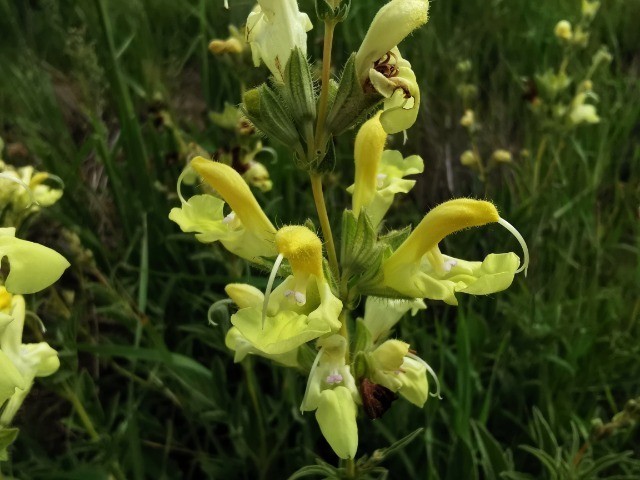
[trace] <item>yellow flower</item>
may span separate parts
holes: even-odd
[[[422,408],[428,399],[429,393],[429,387],[427,373],[431,373],[436,381],[437,391],[433,395],[439,397],[439,386],[435,373],[425,362],[414,354],[409,351],[409,344],[399,340],[393,339],[384,342],[368,354],[369,362],[369,377],[373,382],[399,394],[418,407]]]
[[[378,226],[393,203],[396,193],[407,193],[415,185],[415,181],[404,179],[405,176],[423,172],[423,160],[416,155],[404,159],[399,151],[383,150],[387,134],[380,123],[380,113],[363,124],[356,137],[354,152],[355,164],[355,175],[354,184],[346,190],[353,195],[353,212],[357,216],[364,207],[374,227]]]
[[[333,335],[317,341],[319,351],[310,372],[304,397],[300,408],[302,412],[316,410],[316,418],[323,435],[336,454],[342,459],[355,458],[358,444],[358,433],[356,420],[357,404],[360,400],[358,391],[349,365],[345,365],[345,356],[347,348],[347,342],[345,338],[339,335]]]
[[[455,293],[460,292],[478,295],[492,293],[506,289],[512,282],[515,273],[526,269],[528,265],[528,251],[520,234],[505,220],[500,217],[494,206],[490,202],[467,199],[456,199],[444,203],[431,210],[403,243],[383,262],[384,285],[409,298],[428,298],[442,300],[453,305],[457,304]],[[483,262],[470,262],[443,255],[438,248],[438,243],[451,233],[471,227],[485,225],[490,223],[499,223],[515,235],[523,247],[525,255],[523,265],[518,269],[519,259],[514,253],[489,255]]]
[[[202,157],[197,157],[191,161],[190,166],[221,196],[223,200],[211,195],[197,195],[186,201],[182,200],[182,207],[172,209],[168,217],[177,223],[184,232],[197,232],[196,238],[200,241],[206,243],[219,240],[231,252],[243,258],[258,263],[263,263],[262,257],[272,257],[277,254],[274,243],[276,230],[262,210],[246,182],[234,169],[224,164],[207,160]],[[225,202],[231,207],[232,212],[225,216],[223,210]]]
[[[386,132],[392,134],[408,129],[416,120],[420,102],[420,93],[415,74],[412,70],[410,62],[402,58],[397,46],[410,33],[428,21],[429,0],[391,0],[378,11],[356,55],[355,64],[357,78],[364,89],[373,88],[384,97],[384,112],[380,120]]]
[[[242,336],[247,341],[264,356],[283,355],[316,338],[338,330],[341,325],[338,317],[342,309],[342,303],[332,292],[322,270],[322,245],[316,234],[302,226],[288,226],[278,230],[275,241],[278,254],[261,308],[254,300],[246,302],[252,295],[241,296],[233,292],[246,306],[232,316],[231,321]],[[291,267],[293,274],[288,277],[274,290],[270,291],[277,270],[283,258],[287,260]]]
[[[573,33],[571,23],[566,20],[561,20],[555,25],[554,32],[555,36],[561,40],[569,41],[573,38]]]
[[[230,35],[226,40],[218,39],[212,40],[209,45],[209,50],[216,55],[220,55],[224,53],[239,54],[243,52],[246,46],[246,41],[234,25],[229,26]]]

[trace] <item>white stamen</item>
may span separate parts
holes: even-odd
[[[443,267],[446,272],[450,272],[452,268],[456,266],[458,264],[457,260],[453,259],[449,259],[444,262]]]
[[[295,292],[294,295],[294,297],[298,305],[304,305],[306,302],[306,296],[304,293],[300,292]]]
[[[518,270],[514,273],[518,273],[524,271],[525,277],[526,277],[529,264],[529,253],[527,245],[524,239],[517,229],[504,219],[499,217],[498,223],[508,230],[516,238],[520,245],[523,250],[524,259],[522,264]]]
[[[275,261],[269,277],[267,286],[264,297],[262,311],[262,329],[264,329],[264,326],[269,299],[275,278],[282,262],[284,258],[283,254],[279,254]]]
[[[289,298],[293,297],[293,298],[298,305],[304,305],[306,302],[306,296],[304,293],[295,291],[296,290],[287,290],[283,293],[285,297]]]
[[[341,374],[337,372],[333,372],[335,373],[332,373],[326,377],[326,382],[330,385],[334,385],[342,382],[343,378]]]
[[[235,212],[232,212],[223,218],[222,223],[228,225],[235,221],[236,217],[236,216]]]
[[[377,186],[378,188],[382,188],[384,184],[384,181],[387,179],[387,175],[385,174],[377,174],[376,179],[377,177]]]
[[[414,360],[424,366],[429,373],[433,378],[436,384],[436,390],[435,394],[430,392],[429,393],[430,396],[436,397],[442,400],[442,397],[440,393],[440,384],[437,376],[434,370],[421,358],[416,355],[409,352],[406,356]]]

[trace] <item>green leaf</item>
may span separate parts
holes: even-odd
[[[511,463],[498,442],[485,427],[485,426],[478,422],[472,420],[471,425],[476,440],[476,444],[480,453],[482,466],[485,474],[485,478],[498,478],[502,472],[513,470]]]
[[[391,456],[399,452],[420,435],[425,430],[422,426],[404,437],[398,440],[386,448],[376,450],[373,454],[371,458],[367,460],[366,465],[362,468],[372,468]]]

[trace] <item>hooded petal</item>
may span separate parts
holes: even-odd
[[[429,5],[428,0],[391,0],[377,12],[356,55],[356,71],[359,79],[363,82],[368,78],[369,70],[374,63],[395,47],[414,30],[427,22]]]
[[[39,244],[15,238],[15,228],[0,228],[0,261],[4,256],[8,257],[10,270],[5,282],[6,291],[17,294],[37,292],[49,286],[59,279],[65,269],[69,267],[69,262],[58,253],[51,249]]]
[[[276,230],[262,210],[249,187],[239,174],[232,168],[224,164],[206,159],[202,157],[196,157],[190,163],[191,167],[198,172],[209,185],[214,188],[231,208],[240,220],[246,229],[271,241]]]
[[[358,442],[358,435],[356,417],[357,410],[351,394],[347,388],[340,386],[333,389],[323,390],[320,395],[320,400],[316,413],[316,417],[322,433],[325,438],[336,454],[343,459],[354,458],[357,450]]]
[[[401,193],[407,193],[412,189],[416,182],[412,180],[405,179],[406,176],[422,173],[424,169],[422,158],[416,154],[405,159],[399,151],[391,150],[386,150],[382,152],[380,164],[372,177],[375,179],[375,190],[369,202],[364,205],[371,220],[373,225],[376,226],[380,224],[392,204],[396,194]],[[355,184],[346,189],[350,193],[355,193]],[[358,181],[358,176],[356,172],[356,184]],[[354,200],[354,212],[355,210],[355,198]]]
[[[490,223],[498,222],[499,216],[495,206],[489,202],[469,199],[454,199],[439,205],[429,212],[401,245],[384,263],[385,276],[400,265],[408,263],[418,263],[424,254],[436,247],[440,241],[450,234],[474,226],[480,226]]]
[[[382,112],[379,112],[361,126],[356,137],[354,149],[355,169],[355,181],[353,187],[353,212],[357,217],[362,207],[368,208],[374,199],[377,188],[379,170],[387,135],[380,122],[380,116]]]

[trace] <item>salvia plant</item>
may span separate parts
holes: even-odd
[[[230,252],[264,271],[268,278],[265,291],[248,284],[230,283],[224,289],[236,307],[225,341],[238,363],[250,355],[261,356],[280,366],[297,369],[308,377],[300,411],[314,412],[320,431],[342,463],[338,469],[320,461],[317,474],[353,478],[378,473],[374,457],[358,457],[357,417],[380,418],[398,396],[421,409],[430,396],[439,396],[438,381],[427,360],[411,347],[411,339],[395,339],[393,329],[405,313],[426,309],[424,298],[457,305],[457,294],[485,295],[508,289],[516,274],[527,270],[529,256],[524,239],[490,201],[465,198],[452,199],[431,209],[417,226],[388,231],[383,221],[397,194],[407,194],[417,182],[406,177],[423,172],[423,160],[418,156],[403,157],[400,152],[385,149],[388,136],[406,131],[416,122],[420,101],[420,90],[409,60],[404,58],[399,47],[404,38],[428,22],[429,0],[391,0],[377,12],[358,50],[349,57],[338,79],[331,77],[333,33],[350,12],[350,0],[316,0],[316,13],[325,27],[321,79],[315,80],[307,53],[307,33],[312,27],[309,16],[299,10],[296,0],[260,0],[247,19],[245,33],[255,67],[264,64],[272,74],[265,83],[243,92],[241,115],[270,140],[290,148],[292,163],[308,173],[321,231],[316,232],[312,222],[276,227],[263,211],[244,178],[229,164],[195,156],[177,183],[181,206],[173,209],[168,217],[203,243],[219,242]],[[514,253],[492,253],[480,262],[461,259],[443,253],[439,246],[444,238],[458,231],[490,224],[501,224],[519,240],[525,254],[522,260]],[[355,177],[348,190],[353,200],[342,212],[328,211],[323,194],[323,180],[335,168],[334,138],[358,127],[353,150]],[[203,192],[186,200],[181,194],[181,181],[195,173],[204,181]],[[233,36],[211,47],[237,53],[243,52],[242,36]],[[333,234],[330,217],[341,215],[340,236]],[[354,310],[364,303],[364,316],[355,318]]]

